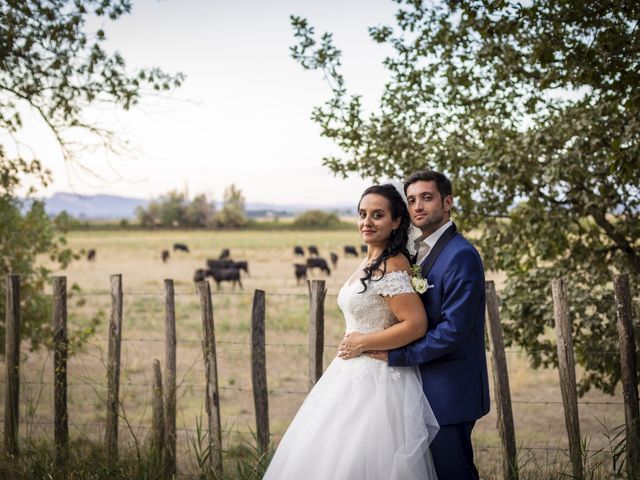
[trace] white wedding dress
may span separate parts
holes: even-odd
[[[269,480],[393,480],[435,480],[436,476],[429,451],[429,445],[438,430],[437,422],[422,390],[420,377],[416,367],[392,368],[386,363],[363,355],[349,360],[335,358],[306,398],[281,441],[264,477]],[[383,330],[397,322],[382,295],[394,295],[413,292],[409,275],[405,272],[389,272],[379,280],[370,282],[366,291],[361,294],[363,287],[359,280],[343,285],[338,296],[338,303],[344,314],[347,332],[357,331],[363,333]]]

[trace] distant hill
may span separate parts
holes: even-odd
[[[149,201],[145,199],[108,195],[81,195],[70,193],[56,193],[45,199],[45,209],[49,215],[54,216],[64,211],[75,218],[86,220],[129,219],[135,218],[136,208],[140,206],[146,207]],[[276,216],[283,217],[296,215],[301,212],[312,209],[317,209],[327,211],[334,211],[340,214],[350,214],[355,212],[355,208],[351,206],[340,205],[328,206],[316,206],[308,204],[302,205],[280,205],[256,202],[246,204],[245,209],[248,216],[253,217]],[[216,208],[221,208],[221,203],[217,202]]]
[[[81,195],[70,193],[56,193],[45,200],[45,209],[48,214],[53,216],[57,215],[63,211],[76,218],[81,219],[131,219],[135,217],[135,211],[137,207],[148,205],[148,200],[136,198],[131,198],[112,195]]]

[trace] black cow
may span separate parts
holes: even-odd
[[[305,256],[304,251],[302,246],[297,245],[295,246],[294,247],[294,255]]]
[[[350,245],[346,245],[345,247],[344,245],[344,252],[345,256],[350,255],[357,257],[359,256],[357,250],[355,246]]]
[[[360,246],[360,250],[363,255],[366,255],[367,253],[368,248],[366,244],[364,244]]]
[[[244,270],[249,276],[248,265],[248,261],[233,261],[232,264],[232,268],[235,268],[239,270]]]
[[[168,250],[162,250],[161,255],[161,256],[163,263],[166,263],[168,260],[170,256],[170,254]]]
[[[294,270],[296,278],[296,283],[299,284],[301,280],[303,281],[307,279],[307,266],[303,264],[296,264],[298,263],[294,264]]]
[[[210,275],[216,283],[217,288],[220,289],[220,283],[223,282],[228,281],[232,282],[232,287],[235,288],[237,282],[241,289],[243,288],[240,277],[240,270],[233,268],[227,268],[225,269],[215,269],[210,271]]]
[[[337,266],[338,259],[338,255],[336,253],[332,252],[330,253],[330,257],[332,264],[333,268],[335,269]]]
[[[184,252],[189,253],[189,250],[187,245],[182,243],[174,243],[173,246],[173,250],[174,252],[179,250]]]
[[[313,245],[311,245],[308,247],[308,251],[309,255],[313,255],[318,256],[319,254],[317,246]]]
[[[332,274],[325,259],[321,258],[308,258],[306,264],[308,269],[310,270],[315,268],[319,268],[321,271],[325,271],[328,275]]]
[[[211,270],[218,269],[234,268],[234,262],[231,260],[208,259],[207,259],[206,262],[207,268]]]
[[[207,276],[211,276],[211,272],[210,270],[202,269],[197,269],[195,273],[193,278],[194,282],[197,282],[206,280]]]
[[[230,251],[228,248],[224,248],[221,252],[219,259],[222,260],[229,259],[230,255]]]
[[[94,249],[90,249],[87,253],[87,259],[88,261],[92,261],[95,260],[96,254],[96,250]]]

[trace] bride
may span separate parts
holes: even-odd
[[[436,476],[428,447],[438,430],[438,425],[421,387],[420,375],[414,367],[393,368],[358,351],[340,351],[306,398],[281,441],[264,477],[270,480],[298,479],[313,480],[408,479],[435,480]],[[365,334],[358,343],[368,351],[387,350],[403,346],[423,336],[427,328],[427,319],[423,305],[411,284],[409,254],[406,248],[410,223],[409,215],[402,196],[392,185],[371,186],[362,194],[358,207],[358,226],[362,239],[368,246],[367,257],[339,291],[338,303],[344,314],[347,333],[357,331]]]

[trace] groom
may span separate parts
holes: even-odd
[[[415,242],[417,252],[413,262],[421,266],[422,275],[430,287],[421,296],[428,317],[428,330],[426,336],[404,347],[370,355],[388,361],[390,366],[419,366],[425,394],[440,425],[440,429],[430,447],[434,464],[439,480],[462,480],[479,478],[473,459],[471,433],[476,420],[489,412],[489,396],[484,337],[485,291],[483,264],[478,252],[456,229],[449,216],[453,202],[451,182],[442,173],[427,170],[416,172],[407,178],[404,187],[412,223],[423,232]]]

